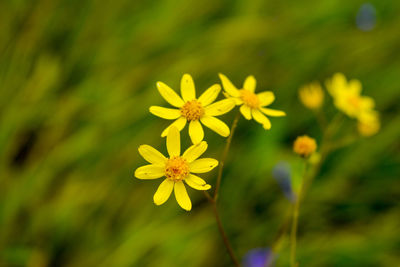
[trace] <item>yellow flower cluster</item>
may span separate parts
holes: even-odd
[[[368,136],[372,135],[378,132],[380,127],[378,113],[374,110],[375,102],[371,97],[363,96],[361,95],[362,87],[361,82],[355,79],[348,81],[342,73],[337,73],[326,83],[328,91],[334,99],[334,105],[340,110],[350,117],[358,120],[358,129],[361,135]]]
[[[267,108],[275,99],[274,93],[268,91],[255,94],[256,81],[253,76],[247,77],[241,89],[236,88],[225,75],[219,74],[227,98],[215,102],[221,90],[220,84],[214,84],[197,98],[194,81],[189,74],[184,74],[181,80],[180,88],[181,94],[179,95],[167,85],[161,82],[157,82],[157,88],[162,97],[174,108],[169,108],[157,106],[151,106],[149,110],[153,115],[169,120],[175,120],[161,133],[161,137],[167,137],[166,142],[169,158],[163,155],[151,146],[143,145],[139,147],[139,154],[151,164],[137,168],[134,176],[140,179],[154,179],[165,177],[164,181],[160,184],[153,198],[155,204],[160,205],[166,202],[173,191],[178,204],[185,210],[191,210],[192,205],[186,190],[185,183],[196,190],[207,190],[212,187],[195,174],[209,172],[219,164],[217,160],[209,158],[198,159],[206,150],[208,145],[204,140],[203,125],[222,136],[226,137],[230,135],[230,129],[224,122],[216,117],[227,113],[233,109],[236,105],[240,105],[240,111],[247,120],[253,119],[263,125],[264,129],[271,129],[271,122],[265,115],[278,117],[286,114],[282,111]],[[181,156],[180,131],[189,123],[188,130],[189,136],[193,144]]]
[[[335,107],[351,118],[358,119],[357,127],[360,134],[364,136],[370,136],[376,134],[380,128],[380,124],[378,112],[374,110],[375,104],[374,100],[370,97],[364,96],[361,95],[362,87],[361,82],[355,79],[348,81],[342,73],[335,73],[332,78],[326,81],[326,86],[329,93],[332,96]],[[303,105],[308,108],[314,110],[320,109],[323,105],[324,93],[319,83],[315,82],[302,87],[299,91],[299,98]]]

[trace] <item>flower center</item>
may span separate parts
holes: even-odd
[[[178,156],[176,156],[167,160],[167,162],[165,168],[165,175],[167,178],[176,182],[180,181],[187,177],[189,174],[189,166],[186,160]]]
[[[347,98],[349,104],[356,109],[360,108],[360,98],[356,96],[349,96],[348,99]]]
[[[245,104],[246,105],[251,108],[259,108],[260,104],[260,102],[258,96],[249,90],[241,89],[240,92],[240,97]]]
[[[192,121],[200,119],[204,114],[204,110],[202,104],[196,100],[190,100],[192,101],[187,101],[181,108],[181,112],[182,116],[186,118],[188,121]]]

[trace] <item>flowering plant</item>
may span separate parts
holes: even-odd
[[[212,207],[218,228],[231,259],[236,266],[240,265],[221,221],[217,201],[223,173],[223,167],[228,155],[233,136],[241,114],[247,120],[255,119],[266,130],[270,130],[272,125],[268,117],[278,117],[287,116],[284,111],[268,108],[275,100],[275,95],[270,90],[255,94],[256,80],[253,76],[249,76],[245,79],[242,88],[237,88],[224,74],[219,74],[224,92],[225,99],[216,101],[222,88],[218,83],[211,86],[197,98],[195,86],[192,77],[188,74],[184,74],[181,80],[181,96],[164,83],[158,82],[157,87],[160,94],[173,108],[151,106],[149,110],[152,114],[164,119],[174,121],[162,131],[161,137],[166,137],[167,157],[149,145],[141,145],[138,152],[149,164],[136,169],[135,175],[138,179],[149,180],[165,177],[154,194],[153,200],[156,205],[161,205],[168,200],[173,191],[177,202],[181,208],[187,211],[192,210],[192,203],[187,192],[185,184],[194,189],[202,191]],[[292,223],[290,236],[291,250],[291,266],[297,266],[296,255],[296,237],[300,203],[312,181],[317,175],[322,163],[330,152],[344,145],[349,145],[355,138],[339,140],[335,139],[340,123],[341,117],[333,119],[329,123],[323,112],[324,92],[319,82],[315,82],[300,88],[299,93],[299,98],[303,105],[314,112],[323,132],[323,139],[319,146],[315,139],[305,135],[297,137],[293,145],[293,149],[296,154],[300,155],[304,163],[303,173],[297,185],[287,170],[287,166],[282,164],[274,170],[274,175],[279,183],[284,188],[285,194],[293,204],[292,215],[289,219]],[[379,122],[373,99],[361,95],[361,83],[357,80],[347,81],[343,74],[336,74],[325,83],[332,98],[335,107],[350,118],[357,120],[359,133],[364,136],[375,134],[379,129]],[[206,152],[208,145],[204,138],[204,131],[202,125],[206,126],[223,137],[228,137],[220,162],[211,158],[199,158]],[[245,258],[245,264],[252,262],[254,257],[265,265],[272,263],[280,248],[279,244],[286,232],[286,227],[279,234],[271,248],[261,250],[261,254],[252,254]],[[197,175],[211,171],[219,166],[213,193],[207,192],[213,187]],[[188,122],[189,126],[188,132],[192,145],[181,154],[181,131]],[[237,114],[230,128],[224,122],[216,117],[227,113],[233,110],[235,106],[239,106]],[[268,251],[268,258],[263,254]]]

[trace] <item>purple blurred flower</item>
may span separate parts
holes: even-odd
[[[293,191],[291,180],[291,172],[290,165],[286,162],[278,162],[274,167],[272,171],[272,174],[280,186],[285,196],[289,201],[294,202],[296,197],[294,192]]]
[[[249,251],[244,257],[243,261],[243,265],[246,267],[268,267],[272,266],[272,263],[274,259],[274,255],[270,248],[257,248]]]
[[[358,11],[356,18],[356,24],[359,29],[363,31],[370,31],[375,27],[376,23],[376,10],[374,6],[372,4],[368,3],[363,3],[365,4],[362,4]]]

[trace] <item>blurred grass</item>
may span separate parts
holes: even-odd
[[[139,144],[150,144],[165,152],[164,141],[158,136],[167,123],[149,114],[148,107],[155,104],[166,105],[154,86],[159,79],[177,89],[182,73],[192,73],[199,93],[218,81],[217,72],[224,72],[239,86],[248,74],[256,75],[259,90],[272,89],[278,98],[272,107],[285,110],[289,115],[282,119],[272,119],[272,130],[266,132],[254,122],[241,121],[233,145],[222,186],[220,202],[224,224],[240,257],[252,248],[270,245],[290,206],[270,174],[273,165],[280,160],[294,161],[290,145],[297,135],[307,133],[320,139],[320,134],[311,113],[301,107],[297,99],[297,87],[314,80],[323,81],[338,70],[363,82],[365,94],[374,97],[382,117],[382,131],[377,135],[331,154],[303,205],[300,218],[298,257],[302,266],[397,266],[400,262],[400,218],[399,91],[400,63],[399,53],[400,3],[396,1],[371,1],[377,12],[377,27],[369,32],[362,32],[355,26],[355,16],[362,1],[303,1],[299,2],[247,1],[93,1],[7,0],[0,4],[0,266],[229,266],[230,262],[218,234],[209,208],[201,193],[189,190],[195,208],[189,213],[183,212],[172,198],[159,208],[151,200],[159,181],[145,182],[133,178],[133,170],[144,163],[136,151]],[[206,129],[206,138],[210,145],[208,156],[219,157],[224,140]],[[276,266],[288,266],[288,251],[286,247],[279,256]],[[205,177],[213,184],[216,172]],[[233,115],[226,115],[223,119],[230,124]],[[190,142],[185,134],[185,145]]]

